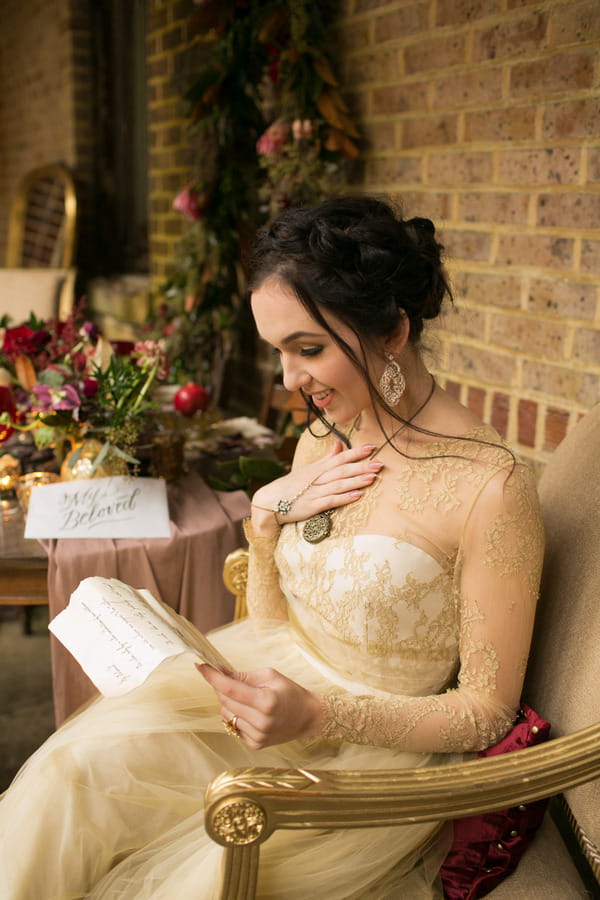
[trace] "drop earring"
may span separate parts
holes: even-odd
[[[394,358],[392,354],[388,354],[386,365],[379,382],[380,391],[384,400],[389,407],[395,407],[399,402],[406,388],[406,382],[400,366]]]

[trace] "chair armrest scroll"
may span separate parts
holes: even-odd
[[[263,843],[275,829],[367,827],[452,819],[509,807],[551,796],[568,788],[600,777],[600,727],[600,723],[570,735],[552,740],[544,744],[499,756],[449,765],[401,770],[342,772],[252,768],[224,773],[209,785],[206,796],[205,815],[206,828],[211,838],[222,845]]]

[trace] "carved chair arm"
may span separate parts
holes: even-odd
[[[254,896],[258,866],[259,845],[277,829],[368,827],[452,819],[492,810],[506,808],[556,794],[568,788],[600,777],[600,727],[600,723],[566,736],[551,740],[544,744],[503,755],[444,766],[370,772],[335,772],[320,770],[253,768],[226,772],[214,780],[207,789],[205,811],[206,829],[211,838],[227,848],[222,900],[251,900]]]

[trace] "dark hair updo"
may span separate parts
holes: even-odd
[[[310,208],[295,208],[284,211],[257,236],[251,263],[250,290],[257,290],[267,279],[278,278],[289,286],[314,319],[331,331],[321,313],[331,313],[348,326],[362,342],[391,335],[404,314],[410,322],[410,340],[416,343],[421,336],[424,320],[438,317],[445,297],[453,299],[441,259],[443,247],[436,239],[434,225],[428,218],[402,220],[387,202],[367,196],[351,196],[328,200]]]

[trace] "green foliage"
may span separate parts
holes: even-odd
[[[208,475],[208,482],[213,489],[225,491],[244,490],[251,497],[262,486],[284,475],[288,470],[286,466],[277,460],[266,457],[257,457],[241,456],[235,459],[216,462],[215,473]]]
[[[189,105],[189,138],[195,158],[189,183],[176,198],[175,205],[191,222],[182,246],[179,266],[161,291],[165,299],[156,323],[157,332],[166,333],[169,358],[173,372],[175,359],[188,374],[203,380],[214,368],[215,355],[226,355],[241,299],[245,292],[244,261],[256,229],[283,206],[320,200],[338,186],[346,161],[360,154],[354,138],[359,137],[341,95],[328,49],[331,43],[329,28],[339,4],[333,0],[208,0],[197,6],[190,22],[189,70],[194,72],[183,94]],[[310,141],[290,142],[282,156],[260,157],[256,142],[275,120],[284,120],[290,128],[295,120],[312,123]]]

